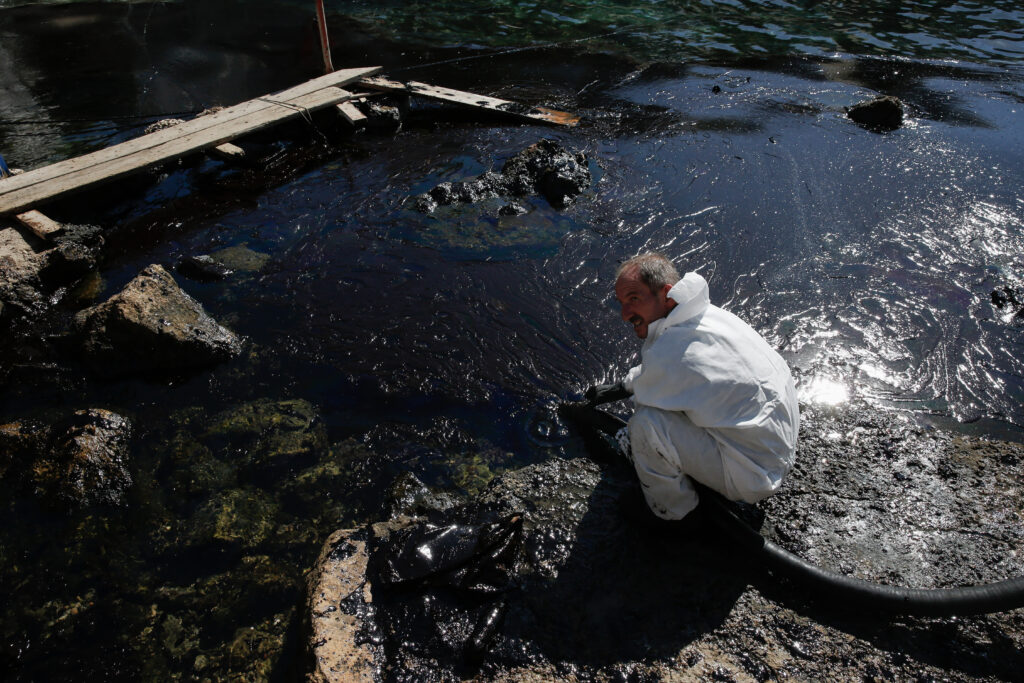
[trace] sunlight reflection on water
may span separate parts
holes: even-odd
[[[800,401],[822,405],[834,406],[847,402],[850,398],[849,391],[845,385],[828,377],[816,376],[801,385],[798,389],[798,397]]]

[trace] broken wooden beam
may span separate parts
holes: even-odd
[[[297,116],[308,116],[310,112],[351,99],[352,94],[337,87],[377,73],[381,67],[368,67],[336,71],[283,91],[267,95],[161,130],[91,153],[0,180],[0,215],[23,211],[53,197],[117,178],[156,165],[185,154],[215,147],[242,135]]]
[[[245,151],[240,147],[231,143],[225,143],[212,148],[211,152],[216,156],[227,161],[239,161],[245,159]]]
[[[364,124],[367,118],[355,105],[353,101],[348,101],[337,105],[337,109],[340,115],[351,125],[356,126]]]
[[[401,92],[447,102],[484,109],[505,114],[558,125],[573,126],[578,123],[579,117],[570,113],[558,111],[542,107],[533,107],[492,97],[412,81],[404,83],[380,77],[367,77],[359,81],[360,86],[391,92]]]
[[[64,226],[54,221],[37,210],[31,210],[16,215],[16,219],[42,240],[50,241],[64,232]]]

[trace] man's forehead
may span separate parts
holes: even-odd
[[[616,281],[615,286],[615,290],[624,292],[636,289],[647,290],[646,286],[639,278],[634,268],[622,272]]]

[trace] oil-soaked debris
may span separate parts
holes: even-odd
[[[964,618],[915,618],[865,613],[856,606],[811,600],[805,589],[770,576],[717,535],[691,529],[677,532],[631,525],[616,504],[637,485],[625,464],[555,459],[498,476],[483,492],[440,516],[428,510],[418,519],[399,516],[370,527],[338,531],[326,545],[310,579],[312,680],[464,680],[639,680],[908,679],[923,678],[948,680],[1013,679],[1024,662],[1024,610]],[[1024,472],[1024,445],[960,437],[895,414],[859,405],[834,410],[804,406],[796,470],[782,492],[759,505],[749,520],[763,519],[762,534],[821,567],[880,583],[926,588],[987,583],[1022,575],[1024,500],[1016,483]],[[374,545],[418,527],[441,535],[449,525],[501,519],[520,510],[523,518],[523,563],[514,590],[471,615],[446,608],[443,600],[416,590],[402,595],[410,603],[401,620],[383,612],[380,575],[372,570]],[[464,645],[475,637],[490,641],[474,664]]]
[[[390,533],[386,542],[375,538],[371,551],[370,580],[382,590],[397,590],[403,588],[431,586],[453,587],[468,592],[489,594],[507,591],[513,586],[515,569],[522,546],[522,516],[514,514],[495,522],[480,524],[428,521],[412,524]]]
[[[507,593],[515,588],[523,543],[523,520],[520,514],[514,514],[490,523],[462,523],[449,520],[411,522],[382,536],[375,533],[370,535],[368,579],[375,588],[376,630],[383,634],[384,649],[400,657],[404,643],[416,643],[418,648],[432,650],[457,667],[460,661],[469,669],[485,656],[499,628],[507,606]]]
[[[387,503],[386,509],[391,517],[423,515],[434,512],[442,512],[455,506],[460,502],[456,496],[449,492],[436,490],[427,486],[411,472],[404,472],[399,475],[388,489],[385,496]]]
[[[508,216],[512,216],[523,215],[528,212],[528,209],[518,202],[509,202],[511,203],[501,206],[498,211],[499,215]]]
[[[555,208],[561,208],[571,203],[575,197],[591,185],[591,175],[587,166],[587,159],[584,153],[565,150],[555,141],[544,139],[519,153],[504,163],[501,174],[515,195],[525,195],[532,191],[540,192]]]
[[[438,206],[471,203],[494,197],[523,197],[535,194],[543,195],[554,208],[564,208],[573,202],[576,197],[590,187],[592,180],[585,153],[568,151],[553,140],[544,139],[505,161],[500,174],[490,171],[468,181],[442,183],[425,194],[417,197],[413,203],[416,210],[426,213],[434,211]],[[504,215],[515,215],[521,206],[513,201],[502,209]]]
[[[902,103],[898,98],[891,96],[880,96],[868,101],[862,102],[852,106],[847,111],[847,115],[851,120],[866,128],[880,132],[896,130],[903,124],[904,108]]]
[[[991,301],[994,306],[999,309],[1008,309],[1015,319],[1024,318],[1024,298],[1016,288],[1010,285],[1006,285],[1002,287],[994,289],[991,293]]]
[[[133,482],[128,467],[128,449],[132,433],[131,423],[122,416],[105,409],[94,408],[74,412],[71,416],[54,425],[23,421],[0,425],[0,450],[5,454],[0,460],[0,477],[17,489],[34,491],[48,505],[61,504],[72,509],[97,505],[119,505]]]
[[[396,131],[400,129],[402,124],[402,117],[401,108],[396,104],[370,99],[356,104],[366,118],[365,125],[369,128],[390,131]]]
[[[202,254],[184,257],[176,264],[176,271],[185,277],[198,282],[213,282],[225,280],[235,272],[209,255]]]
[[[185,122],[184,119],[172,118],[157,120],[144,128],[144,134],[152,134],[152,133],[167,129],[172,128]]]
[[[79,312],[75,318],[76,328],[82,339],[81,352],[95,372],[103,376],[120,376],[134,374],[158,374],[208,366],[237,356],[242,350],[242,339],[210,317],[199,303],[182,291],[171,276],[160,265],[151,265],[107,301]]]

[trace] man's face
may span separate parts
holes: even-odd
[[[649,324],[658,319],[665,317],[675,304],[666,297],[672,285],[665,285],[660,290],[653,292],[637,277],[637,268],[630,268],[621,274],[615,285],[615,291],[616,297],[620,304],[622,319],[632,325],[637,336],[641,339],[647,338]]]

